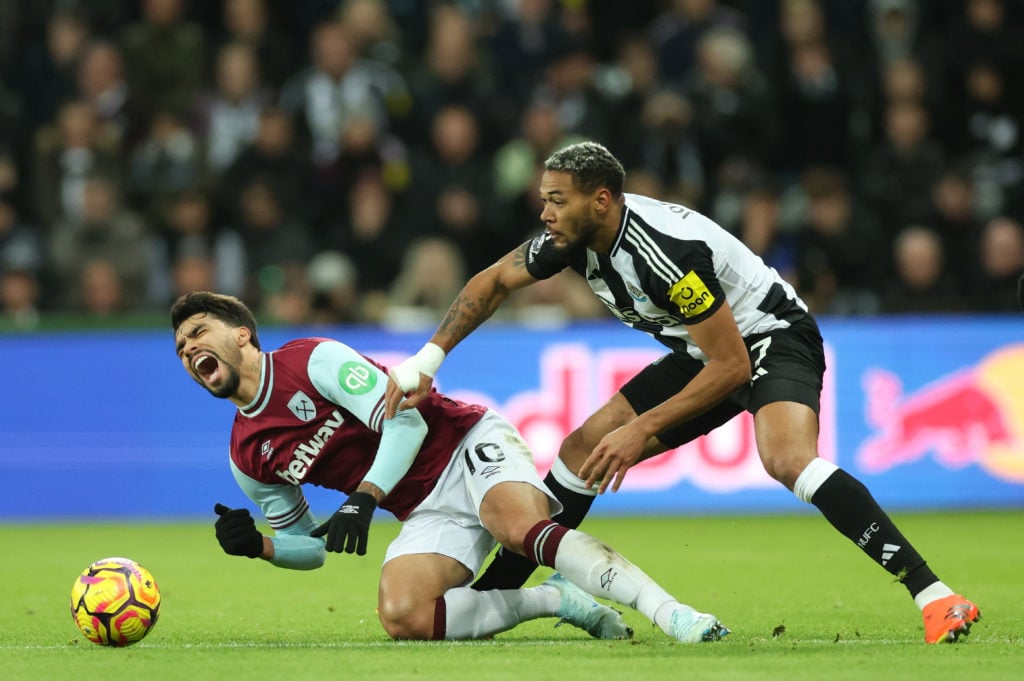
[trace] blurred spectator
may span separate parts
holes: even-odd
[[[43,35],[31,43],[21,64],[22,71],[18,88],[23,95],[27,108],[28,123],[33,127],[52,123],[61,105],[74,96],[77,64],[91,34],[86,15],[72,7],[63,7],[55,10],[49,17]]]
[[[352,40],[355,52],[361,57],[370,59],[394,67],[402,66],[402,49],[401,36],[389,12],[389,3],[385,0],[342,0],[338,9],[338,19],[345,28]]]
[[[727,165],[764,165],[775,153],[779,140],[779,127],[765,78],[754,62],[750,43],[739,30],[723,27],[703,32],[697,47],[697,66],[686,83],[686,91],[694,112],[694,125],[707,181],[712,193],[717,192],[722,173],[733,172]]]
[[[1024,111],[1020,105],[1021,100],[1008,79],[1005,71],[987,63],[975,63],[967,67],[964,73],[965,82],[963,95],[947,108],[943,120],[948,124],[945,145],[950,152],[970,163],[974,173],[1002,196],[1018,191],[1024,176],[1024,130],[1021,125]]]
[[[220,223],[232,223],[240,220],[241,210],[240,199],[245,188],[257,182],[270,186],[286,212],[308,219],[313,213],[307,194],[312,182],[312,166],[302,147],[295,142],[294,127],[290,115],[280,108],[268,107],[261,112],[255,140],[241,152],[216,181],[216,205]]]
[[[188,188],[202,184],[203,178],[203,151],[199,141],[177,113],[167,110],[156,114],[150,123],[147,136],[132,153],[129,161],[127,187],[132,205],[149,218],[156,218],[162,203]]]
[[[519,104],[508,88],[496,88],[490,77],[483,52],[477,44],[476,30],[469,16],[454,5],[438,4],[431,10],[428,39],[423,58],[411,67],[409,79],[412,99],[412,109],[407,129],[403,131],[410,144],[418,147],[418,140],[428,140],[430,127],[437,112],[445,106],[462,105],[475,113],[483,135],[482,143],[489,149],[503,138],[506,126],[511,130]]]
[[[0,193],[0,315],[18,329],[32,329],[38,322],[42,295],[39,279],[39,274],[43,264],[42,243],[36,230],[19,220],[15,206]]]
[[[902,230],[894,240],[892,250],[893,272],[886,285],[881,298],[881,310],[886,313],[930,312],[935,313],[957,312],[963,310],[962,282],[949,274],[946,265],[946,257],[942,241],[938,234],[925,226],[915,225]]]
[[[17,329],[24,330],[34,329],[38,325],[40,318],[40,305],[41,297],[39,281],[35,273],[30,270],[0,266],[0,319]]]
[[[234,226],[244,242],[248,275],[246,299],[263,301],[269,297],[287,291],[293,282],[305,279],[304,264],[316,252],[315,243],[306,224],[289,212],[286,207],[279,199],[273,187],[257,180],[242,190],[240,222]]]
[[[389,190],[380,174],[370,172],[360,176],[346,197],[348,205],[329,226],[325,240],[327,248],[340,252],[352,261],[358,289],[363,294],[386,291],[397,276],[401,265],[402,245],[408,243],[414,235],[404,226],[405,221],[399,216],[395,198]]]
[[[872,59],[871,75],[876,75],[884,71],[887,66],[896,61],[911,59],[918,61],[933,80],[928,85],[932,88],[941,88],[941,67],[944,62],[943,53],[949,51],[949,46],[943,44],[944,37],[935,34],[922,15],[922,5],[916,0],[869,0],[866,4],[867,32],[870,43],[868,54]],[[929,0],[928,5],[935,4]]]
[[[949,80],[949,101],[954,102],[965,94],[964,85],[967,81],[967,72],[979,64],[984,64],[1001,74],[1011,83],[1016,83],[1024,73],[1024,30],[1018,18],[1014,21],[1005,0],[965,0],[961,3],[964,13],[951,26],[943,46],[947,53],[956,57],[947,61],[947,76]]]
[[[742,30],[745,24],[743,16],[734,9],[714,0],[668,0],[666,8],[649,27],[648,36],[658,55],[659,71],[662,81],[679,83],[688,78],[698,61],[698,44],[706,32],[714,28],[725,27]]]
[[[359,287],[356,267],[352,259],[337,251],[322,251],[314,256],[308,264],[307,275],[312,293],[312,299],[310,303],[309,322],[316,324],[337,324],[358,322],[362,319],[359,307]]]
[[[487,45],[492,62],[495,80],[500,86],[507,101],[521,103],[529,94],[568,37],[558,21],[554,0],[521,0],[511,5],[512,13],[502,18]]]
[[[294,45],[289,35],[271,22],[266,0],[223,0],[222,19],[225,32],[220,41],[221,45],[236,43],[244,44],[254,51],[259,65],[259,72],[267,84],[277,91],[286,80],[298,68]]]
[[[124,53],[130,91],[145,105],[147,115],[152,116],[160,112],[172,112],[180,116],[186,116],[195,98],[203,88],[207,65],[207,38],[201,27],[185,17],[185,0],[140,0],[141,18],[127,27],[121,33],[121,45]]]
[[[35,136],[32,163],[34,178],[33,205],[36,223],[45,231],[49,231],[58,218],[77,218],[82,213],[83,189],[87,176],[99,173],[117,179],[120,170],[119,149],[116,142],[101,127],[95,111],[89,103],[77,100],[66,103],[61,107],[56,125],[41,128]]]
[[[884,250],[877,226],[871,217],[852,195],[846,177],[837,170],[815,168],[806,172],[802,182],[807,198],[806,223],[799,226],[799,255],[798,292],[812,310],[821,313],[844,314],[873,314],[878,311],[877,290],[885,273],[885,259],[878,256]]]
[[[218,227],[210,201],[204,193],[196,189],[190,189],[173,198],[164,208],[162,216],[163,236],[166,259],[174,270],[174,277],[178,281],[177,294],[181,293],[180,279],[203,274],[211,278],[214,288],[193,290],[216,290],[230,295],[241,296],[245,294],[246,259],[245,246],[240,235],[229,227]],[[208,268],[208,274],[201,271]]]
[[[124,274],[111,260],[96,258],[83,263],[79,270],[70,305],[76,311],[99,317],[108,317],[116,314],[134,311],[137,307],[137,301],[133,295],[130,283],[126,283]]]
[[[931,186],[945,161],[945,155],[941,146],[929,137],[929,116],[920,103],[900,102],[887,106],[885,121],[885,140],[867,151],[860,173],[863,192],[873,212],[879,216],[888,235],[884,248],[888,249],[892,234],[905,225],[924,222],[929,216]]]
[[[125,77],[123,56],[119,47],[113,42],[100,40],[92,42],[85,48],[78,66],[77,77],[78,96],[91,104],[99,120],[104,124],[123,151],[130,151],[138,142],[143,133],[144,122],[139,101],[130,91]]]
[[[561,128],[568,133],[577,134],[587,138],[602,141],[609,141],[612,130],[612,103],[596,85],[594,79],[594,60],[586,44],[577,40],[567,41],[560,45],[543,73],[543,77],[532,93],[531,98],[545,100],[555,107]]]
[[[681,92],[666,88],[653,93],[643,102],[638,130],[639,136],[639,162],[642,167],[655,175],[673,200],[677,200],[690,206],[700,206],[706,197],[707,178],[693,119],[694,113],[690,102]]]
[[[343,25],[335,20],[321,22],[314,28],[311,38],[311,66],[290,78],[284,86],[280,100],[281,106],[301,121],[312,145],[312,157],[315,165],[324,166],[334,161],[341,151],[341,132],[349,120],[356,116],[368,117],[379,127],[385,127],[387,122],[381,84],[374,79],[379,73],[358,57]]]
[[[443,316],[466,281],[467,267],[458,247],[451,240],[441,237],[429,237],[413,241],[406,247],[400,274],[391,287],[386,308],[381,311],[382,317],[370,321],[381,321],[388,325],[399,328],[433,327]]]
[[[124,207],[115,182],[107,177],[92,174],[84,183],[83,202],[80,216],[67,218],[58,225],[48,240],[49,262],[55,281],[62,285],[63,300],[57,301],[78,310],[84,305],[95,312],[127,311],[137,309],[145,303],[155,281],[166,278],[166,273],[157,271],[155,236],[142,220]]]
[[[332,162],[316,168],[314,184],[307,189],[307,194],[313,195],[319,213],[313,218],[317,224],[333,220],[333,216],[345,210],[349,194],[360,177],[369,173],[382,176],[392,191],[400,191],[406,188],[410,180],[409,157],[408,150],[399,138],[380,126],[373,118],[358,113],[346,121],[339,133],[341,151]]]
[[[498,200],[506,203],[514,201],[524,192],[536,192],[537,188],[534,182],[537,170],[552,153],[568,144],[584,140],[582,136],[566,133],[559,120],[554,104],[542,97],[531,102],[523,112],[519,136],[510,139],[498,149],[494,156],[495,192]]]
[[[780,19],[782,42],[774,74],[770,73],[778,89],[778,114],[786,144],[780,146],[779,159],[783,172],[792,175],[807,165],[845,165],[849,159],[855,97],[851,92],[851,83],[840,57],[842,46],[826,32],[823,8],[816,0],[789,0],[780,5]]]
[[[260,113],[270,101],[271,93],[261,85],[256,56],[252,48],[243,43],[228,43],[218,50],[215,67],[215,87],[202,95],[193,111],[193,128],[200,137],[206,140],[206,169],[211,176],[216,177],[255,139],[259,126]]]
[[[38,231],[21,219],[15,206],[7,195],[0,193],[0,268],[38,272],[43,264],[43,245]]]
[[[1017,300],[1017,282],[1024,272],[1024,228],[1019,221],[1003,216],[999,216],[989,221],[983,229],[980,242],[980,260],[977,275],[971,282],[972,300],[971,309],[976,312],[1017,312],[1019,308]]]
[[[980,237],[983,225],[983,211],[977,199],[977,190],[968,173],[958,168],[947,168],[940,173],[932,187],[931,194],[931,213],[927,224],[935,230],[943,242],[943,249],[947,256],[947,263],[952,275],[961,282],[968,282],[975,272],[979,256]]]
[[[795,286],[799,285],[798,278],[798,241],[796,235],[784,231],[781,224],[780,205],[780,197],[777,189],[769,184],[763,183],[754,187],[745,195],[742,205],[737,235],[753,252],[761,257],[767,265],[775,269],[782,277]]]
[[[640,149],[644,146],[645,134],[641,121],[641,112],[647,99],[663,88],[659,80],[656,54],[648,41],[637,32],[624,35],[617,44],[614,62],[600,65],[594,80],[611,103],[611,135],[606,142],[607,147],[617,149],[617,156],[627,170],[643,163]]]
[[[468,268],[471,272],[483,269],[518,242],[518,236],[505,233],[504,226],[492,212],[496,209],[493,197],[493,168],[479,150],[479,131],[470,111],[459,105],[441,109],[433,124],[430,150],[414,157],[412,180],[409,193],[409,217],[417,226],[418,234],[442,237],[456,243]]]

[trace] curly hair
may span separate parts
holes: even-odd
[[[256,320],[250,309],[240,300],[233,296],[202,291],[181,295],[172,306],[170,318],[172,330],[176,333],[182,323],[194,315],[204,313],[235,328],[245,327],[251,331],[250,341],[256,349],[260,349]]]
[[[568,173],[572,176],[574,186],[587,194],[604,187],[615,197],[621,196],[626,171],[620,161],[605,147],[599,143],[587,141],[569,145],[553,153],[544,163],[545,170]]]

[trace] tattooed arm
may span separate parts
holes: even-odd
[[[453,302],[425,349],[435,348],[423,358],[424,350],[399,365],[391,373],[386,392],[386,418],[392,417],[398,409],[414,408],[429,392],[433,381],[433,375],[444,356],[492,315],[512,291],[529,285],[537,281],[526,269],[526,258],[531,242],[526,242],[471,278]],[[419,375],[419,386],[404,392],[395,377],[403,372]]]

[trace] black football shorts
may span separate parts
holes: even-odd
[[[751,383],[737,390],[706,412],[682,424],[658,434],[658,439],[670,449],[710,432],[744,410],[755,413],[764,405],[779,401],[790,401],[806,405],[818,413],[825,365],[823,341],[813,316],[807,315],[793,322],[790,327],[744,339],[750,353],[753,376]],[[619,390],[638,414],[651,409],[682,390],[705,365],[684,352],[672,352],[656,360],[642,370]]]

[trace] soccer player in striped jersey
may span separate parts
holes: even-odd
[[[260,508],[275,534],[267,537],[258,531],[250,511],[216,504],[216,537],[227,554],[263,559],[281,568],[310,569],[322,567],[327,551],[366,554],[371,518],[378,505],[404,522],[398,536],[387,548],[379,586],[379,617],[387,633],[395,639],[469,639],[487,637],[530,619],[555,616],[605,640],[632,637],[620,613],[592,598],[595,594],[635,608],[677,641],[688,643],[716,641],[729,633],[714,616],[680,603],[635,565],[593,537],[550,520],[561,507],[541,481],[525,441],[508,421],[483,406],[461,403],[433,391],[415,407],[387,420],[383,419],[387,369],[340,342],[323,338],[296,339],[271,352],[262,352],[252,312],[237,298],[199,291],[179,297],[170,312],[177,353],[188,375],[214,395],[238,405],[230,440],[230,467],[238,485]],[[558,571],[538,587],[484,592],[466,587],[499,541],[503,548]],[[306,483],[346,493],[348,498],[326,522],[318,524],[301,490]]]
[[[816,322],[794,289],[745,245],[707,217],[683,206],[623,192],[624,168],[604,146],[585,141],[556,151],[546,162],[539,189],[545,231],[471,278],[451,306],[432,338],[419,352],[392,369],[387,392],[387,418],[422,402],[445,355],[492,315],[509,293],[570,268],[586,279],[595,295],[626,325],[648,334],[667,347],[669,353],[645,368],[565,439],[545,482],[565,508],[553,518],[566,527],[578,527],[598,493],[618,490],[630,466],[708,433],[745,409],[753,414],[757,448],[766,471],[803,501],[814,505],[836,529],[904,584],[923,614],[926,642],[954,642],[980,617],[977,606],[942,583],[861,482],[817,453],[819,399],[825,367],[823,344]],[[502,551],[473,586],[480,590],[521,585],[534,569],[529,562]]]

